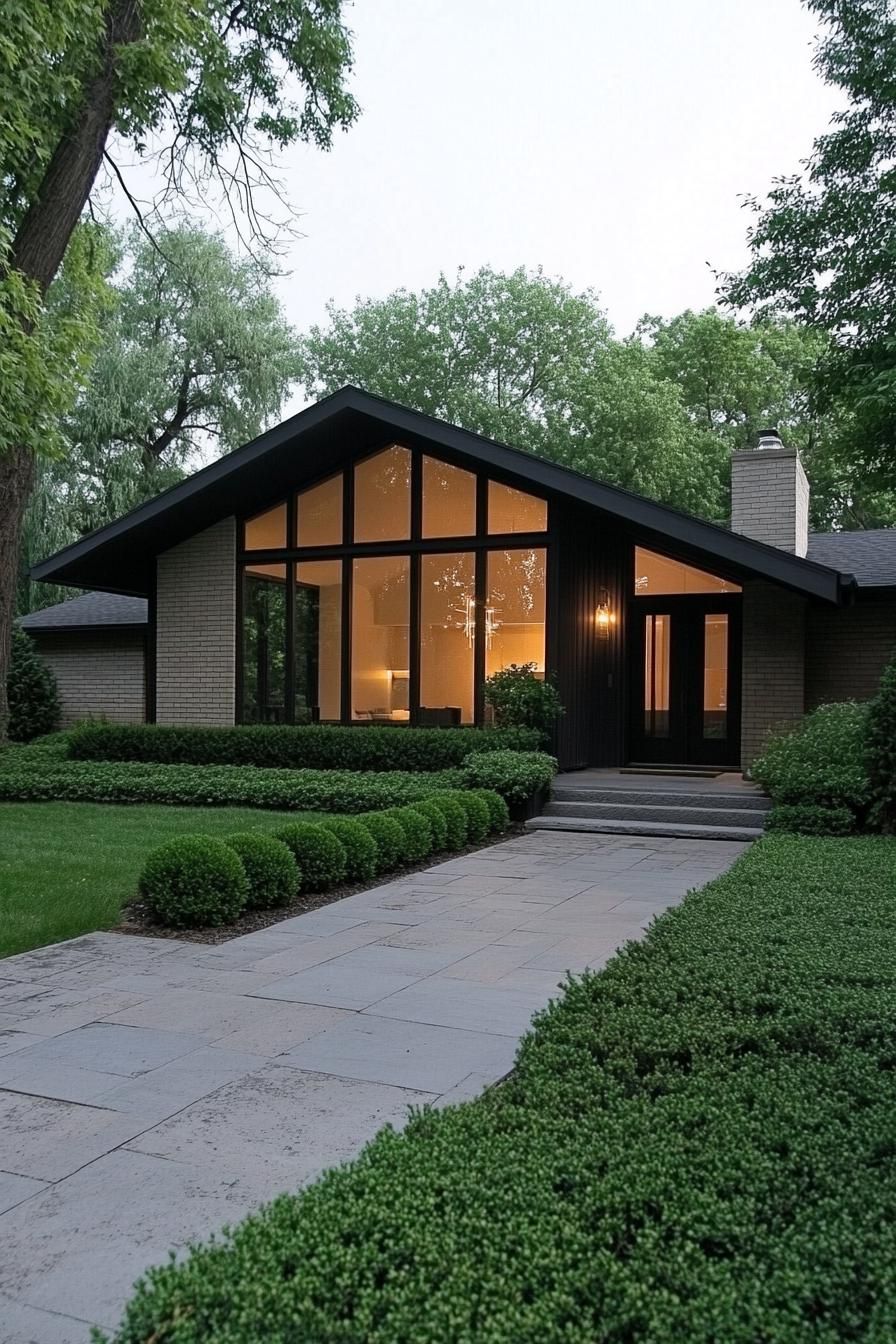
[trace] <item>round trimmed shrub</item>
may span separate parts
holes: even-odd
[[[379,857],[377,843],[370,831],[358,819],[345,817],[332,817],[319,823],[333,833],[342,844],[346,854],[346,875],[349,879],[361,881],[372,878],[377,870]]]
[[[360,816],[356,819],[371,835],[377,847],[377,872],[391,871],[403,862],[405,843],[404,831],[397,820],[380,812],[370,812]]]
[[[478,843],[486,838],[490,829],[490,815],[488,807],[478,793],[473,791],[460,791],[457,799],[465,809],[467,813],[469,838],[472,843]]]
[[[284,843],[271,835],[255,831],[239,833],[224,837],[224,841],[240,857],[249,885],[247,907],[251,909],[266,909],[286,905],[296,896],[300,887],[300,873],[292,853]]]
[[[448,848],[448,828],[447,821],[442,811],[432,800],[427,799],[410,805],[428,819],[432,833],[432,852],[441,852]]]
[[[139,891],[155,918],[173,928],[218,926],[235,920],[245,908],[249,895],[249,881],[241,861],[235,850],[222,840],[204,835],[185,835],[173,839],[158,847],[148,856],[139,881]]]
[[[308,892],[322,891],[337,884],[346,877],[347,858],[344,846],[334,833],[321,824],[296,822],[275,832],[275,837],[287,846],[296,860],[301,876],[301,889]]]
[[[389,809],[386,814],[397,821],[404,834],[404,860],[408,863],[417,862],[425,858],[431,853],[433,845],[433,835],[431,825],[427,818],[411,806]]]
[[[467,812],[453,793],[439,792],[430,796],[427,801],[434,804],[442,812],[447,824],[447,848],[453,850],[462,849],[467,843],[469,827]]]
[[[505,801],[501,795],[492,789],[483,788],[470,791],[471,793],[482,800],[489,812],[489,829],[494,832],[504,832],[510,824],[509,810]]]

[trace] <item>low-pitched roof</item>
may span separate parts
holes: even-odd
[[[809,536],[808,558],[835,569],[852,573],[861,588],[896,586],[896,528],[831,533],[814,533]]]
[[[52,606],[30,613],[20,618],[19,625],[27,631],[43,632],[97,628],[146,626],[148,605],[145,598],[102,592],[90,592]]]
[[[301,412],[98,531],[41,562],[32,569],[34,579],[144,596],[151,591],[156,555],[234,513],[250,514],[266,507],[307,478],[309,483],[343,466],[347,445],[369,452],[396,439],[478,464],[494,475],[597,510],[652,536],[655,542],[737,577],[761,577],[808,595],[835,602],[855,583],[851,574],[788,553],[651,500],[348,386]]]

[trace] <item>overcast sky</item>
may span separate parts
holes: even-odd
[[[363,115],[328,155],[301,147],[283,160],[289,199],[302,213],[303,236],[290,250],[279,289],[291,321],[300,328],[325,317],[325,304],[431,284],[442,270],[539,265],[579,287],[596,288],[617,331],[627,333],[645,311],[667,315],[713,302],[712,268],[737,268],[746,261],[744,193],[762,193],[776,174],[793,171],[827,123],[836,96],[811,71],[813,24],[797,0],[384,0],[358,0],[346,13],[356,36],[352,85]]]

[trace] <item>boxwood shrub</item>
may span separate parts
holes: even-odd
[[[404,836],[403,858],[406,863],[416,863],[427,857],[432,852],[433,838],[431,824],[423,814],[409,806],[391,809],[386,813],[399,824]]]
[[[487,806],[476,790],[456,790],[442,796],[450,797],[465,810],[467,821],[467,838],[469,842],[476,844],[485,839],[490,829],[490,814]]]
[[[258,769],[234,766],[196,766],[60,760],[35,748],[24,747],[0,753],[0,801],[80,801],[190,805],[245,806],[285,810],[353,813],[404,805],[424,798],[435,788],[460,786],[464,778],[462,770],[450,770],[423,775],[397,771],[365,774],[348,771]]]
[[[490,753],[473,753],[466,757],[463,767],[466,785],[473,789],[486,788],[496,790],[508,803],[522,803],[541,791],[549,788],[558,767],[556,759],[546,753],[536,752],[497,751]]]
[[[836,840],[773,835],[758,842],[731,872],[660,919],[642,943],[631,944],[602,971],[573,980],[523,1041],[512,1078],[475,1102],[417,1113],[400,1134],[386,1127],[353,1163],[331,1170],[310,1189],[281,1196],[237,1226],[143,1276],[114,1336],[115,1344],[257,1344],[393,1344],[397,1341],[483,1341],[489,1344],[708,1341],[730,1344],[887,1341],[896,1335],[892,1230],[896,1212],[893,1112],[896,923],[893,919],[893,844],[881,836]]]
[[[453,792],[435,792],[428,801],[435,805],[443,814],[447,827],[446,843],[449,850],[456,850],[463,848],[467,843],[469,831],[468,814]]]
[[[468,753],[495,750],[534,750],[541,744],[538,730],[522,727],[480,729],[472,728],[436,729],[378,726],[247,726],[215,728],[92,723],[79,726],[71,733],[70,752],[73,759],[203,765],[249,765],[270,768],[429,772],[459,766]]]
[[[872,798],[866,760],[868,705],[846,702],[820,706],[792,730],[775,735],[751,768],[751,776],[762,785],[776,804],[815,805],[849,809],[858,825],[864,824]]]
[[[848,807],[829,806],[813,803],[802,804],[779,804],[771,808],[765,815],[765,830],[771,832],[780,831],[808,835],[848,835],[856,830],[856,817]]]
[[[483,800],[489,815],[489,829],[493,832],[504,832],[510,824],[509,810],[503,797],[493,789],[480,788],[470,792]]]
[[[296,896],[300,886],[300,873],[293,854],[287,846],[273,836],[254,831],[226,835],[223,840],[239,856],[248,880],[247,907],[251,909],[266,909],[286,905]]]
[[[249,881],[239,856],[225,841],[204,835],[186,835],[172,839],[151,852],[146,861],[139,882],[139,892],[156,919],[172,928],[215,926],[231,922],[245,909],[250,891]]]
[[[432,834],[432,853],[441,852],[448,848],[448,825],[444,814],[435,801],[431,799],[427,799],[411,805],[415,811],[422,813],[428,820]]]
[[[395,818],[384,813],[373,812],[361,814],[357,819],[370,833],[377,846],[377,873],[392,871],[404,861],[405,838],[403,829]]]
[[[346,877],[352,881],[361,881],[370,879],[377,873],[379,857],[377,844],[370,830],[363,825],[361,821],[353,818],[334,817],[324,819],[319,823],[334,834],[343,846],[346,856]]]
[[[290,823],[273,834],[293,853],[301,875],[301,887],[303,891],[312,892],[322,891],[341,882],[346,876],[347,860],[346,851],[340,839],[331,831],[320,824],[308,822]]]

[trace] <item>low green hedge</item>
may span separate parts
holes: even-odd
[[[139,891],[154,918],[172,928],[216,926],[232,922],[243,912],[250,895],[250,885],[241,858],[224,840],[203,835],[185,835],[173,839],[160,846],[149,855],[140,878]]]
[[[549,787],[558,767],[556,759],[546,753],[538,752],[495,751],[490,753],[473,753],[464,759],[463,770],[466,785],[472,789],[485,788],[497,791],[508,803],[521,803]]]
[[[437,787],[455,787],[463,783],[462,771],[452,770],[421,775],[402,772],[365,773],[346,771],[258,769],[246,766],[198,766],[75,761],[61,761],[51,756],[31,755],[26,747],[0,754],[0,801],[80,801],[190,805],[232,805],[287,810],[353,813],[408,804],[421,799]]]
[[[445,815],[434,799],[425,799],[412,805],[414,810],[422,813],[429,823],[432,837],[432,852],[437,853],[441,852],[448,848],[448,824]]]
[[[113,1338],[116,1344],[257,1344],[393,1344],[397,1341],[482,1341],[486,1344],[703,1341],[837,1344],[844,1340],[888,1341],[896,1335],[896,1296],[891,1234],[896,1212],[893,1112],[896,921],[893,917],[894,842],[876,837],[833,841],[776,835],[759,841],[732,871],[657,921],[643,943],[631,944],[600,973],[574,980],[524,1039],[512,1078],[473,1103],[416,1113],[401,1135],[388,1127],[356,1158],[298,1194],[285,1194],[218,1237],[143,1277]]]
[[[293,855],[287,846],[273,836],[254,831],[226,835],[223,840],[239,857],[248,881],[247,907],[251,909],[265,909],[286,905],[297,895],[300,884],[300,873]]]
[[[751,768],[751,775],[767,792],[775,804],[810,805],[839,809],[849,808],[858,827],[864,823],[872,799],[866,761],[868,705],[847,702],[822,706],[811,713],[794,729],[774,736]]]
[[[446,845],[448,849],[456,850],[465,847],[469,833],[469,822],[466,810],[458,801],[454,792],[435,792],[428,801],[440,810],[446,822]]]
[[[378,846],[369,829],[358,819],[347,817],[324,818],[320,824],[333,833],[344,847],[346,858],[346,878],[351,882],[371,880],[378,870],[379,856]]]
[[[275,832],[275,838],[283,843],[293,855],[301,876],[302,891],[313,892],[323,891],[339,883],[347,876],[347,856],[345,848],[337,835],[323,825],[309,822],[291,823]]]
[[[403,860],[407,863],[415,863],[425,859],[433,850],[433,833],[431,824],[427,817],[413,807],[409,806],[390,809],[386,814],[398,823],[404,835]]]
[[[856,830],[856,819],[850,808],[808,803],[804,804],[779,804],[770,808],[765,817],[765,830],[769,832],[787,832],[799,834],[820,836],[831,835],[848,835]]]
[[[203,765],[248,765],[269,768],[431,772],[458,766],[470,752],[537,749],[541,740],[538,730],[526,728],[492,728],[418,729],[360,725],[356,727],[322,726],[248,726],[216,728],[86,723],[71,731],[69,750],[73,759]]]
[[[362,813],[358,818],[359,823],[363,824],[373,839],[377,849],[377,873],[389,872],[403,861],[404,851],[404,831],[396,820],[392,817],[380,812]]]

